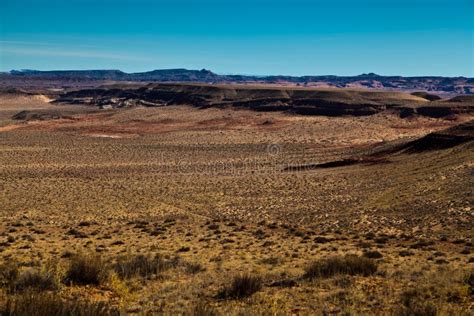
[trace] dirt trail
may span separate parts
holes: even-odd
[[[0,127],[0,132],[5,132],[13,130],[26,126],[25,124],[18,124],[14,125],[11,125]]]

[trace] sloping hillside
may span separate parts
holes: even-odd
[[[212,85],[196,84],[163,84],[131,85],[117,84],[94,89],[85,89],[68,92],[59,96],[56,101],[62,103],[93,105],[103,107],[161,106],[176,105],[190,105],[203,108],[212,107],[234,107],[247,108],[259,111],[289,111],[297,114],[334,116],[351,115],[357,116],[374,114],[389,110],[397,112],[403,117],[417,115],[440,117],[465,113],[472,113],[474,104],[470,99],[458,102],[450,101],[429,101],[424,97],[398,92],[338,89],[280,88],[268,86]]]

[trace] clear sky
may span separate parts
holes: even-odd
[[[209,69],[220,74],[256,74],[321,75],[325,74],[350,75],[372,72],[385,75],[417,75],[474,76],[474,0],[246,0],[0,0],[0,70],[23,69],[119,69],[130,72],[167,68]]]

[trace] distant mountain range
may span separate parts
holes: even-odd
[[[73,70],[59,71],[13,70],[7,73],[0,74],[0,79],[4,86],[7,81],[30,80],[43,80],[64,81],[69,82],[74,81],[134,81],[167,82],[192,82],[215,83],[251,83],[293,85],[317,87],[362,88],[407,91],[428,91],[441,94],[474,94],[474,78],[457,77],[424,76],[414,77],[392,76],[382,76],[372,73],[355,76],[335,76],[331,75],[317,76],[261,76],[239,75],[220,75],[206,69],[198,70],[176,69],[163,69],[137,73],[126,73],[119,70]]]

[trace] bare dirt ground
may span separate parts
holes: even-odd
[[[299,116],[282,113],[227,109],[200,109],[184,106],[100,110],[79,106],[49,104],[44,97],[3,96],[0,102],[0,257],[3,272],[16,266],[18,277],[8,279],[0,270],[0,305],[8,301],[18,305],[39,285],[24,276],[34,274],[43,286],[40,292],[86,304],[96,312],[98,301],[108,306],[96,313],[163,314],[213,315],[240,314],[321,314],[468,315],[473,313],[473,185],[474,147],[471,143],[440,151],[393,155],[388,162],[315,170],[285,171],[285,167],[321,163],[348,158],[380,145],[412,139],[473,119],[471,115],[448,120],[418,117],[407,119],[384,113],[371,116],[350,117]],[[87,258],[84,271],[98,270],[96,280],[76,278],[70,273],[81,258]],[[346,269],[352,262],[344,262],[341,269],[327,258],[357,258],[356,266]],[[234,285],[238,290],[227,288],[233,279],[246,275],[255,279]],[[24,119],[12,120],[13,115],[26,110]],[[310,274],[311,265],[318,267],[318,273]]]

